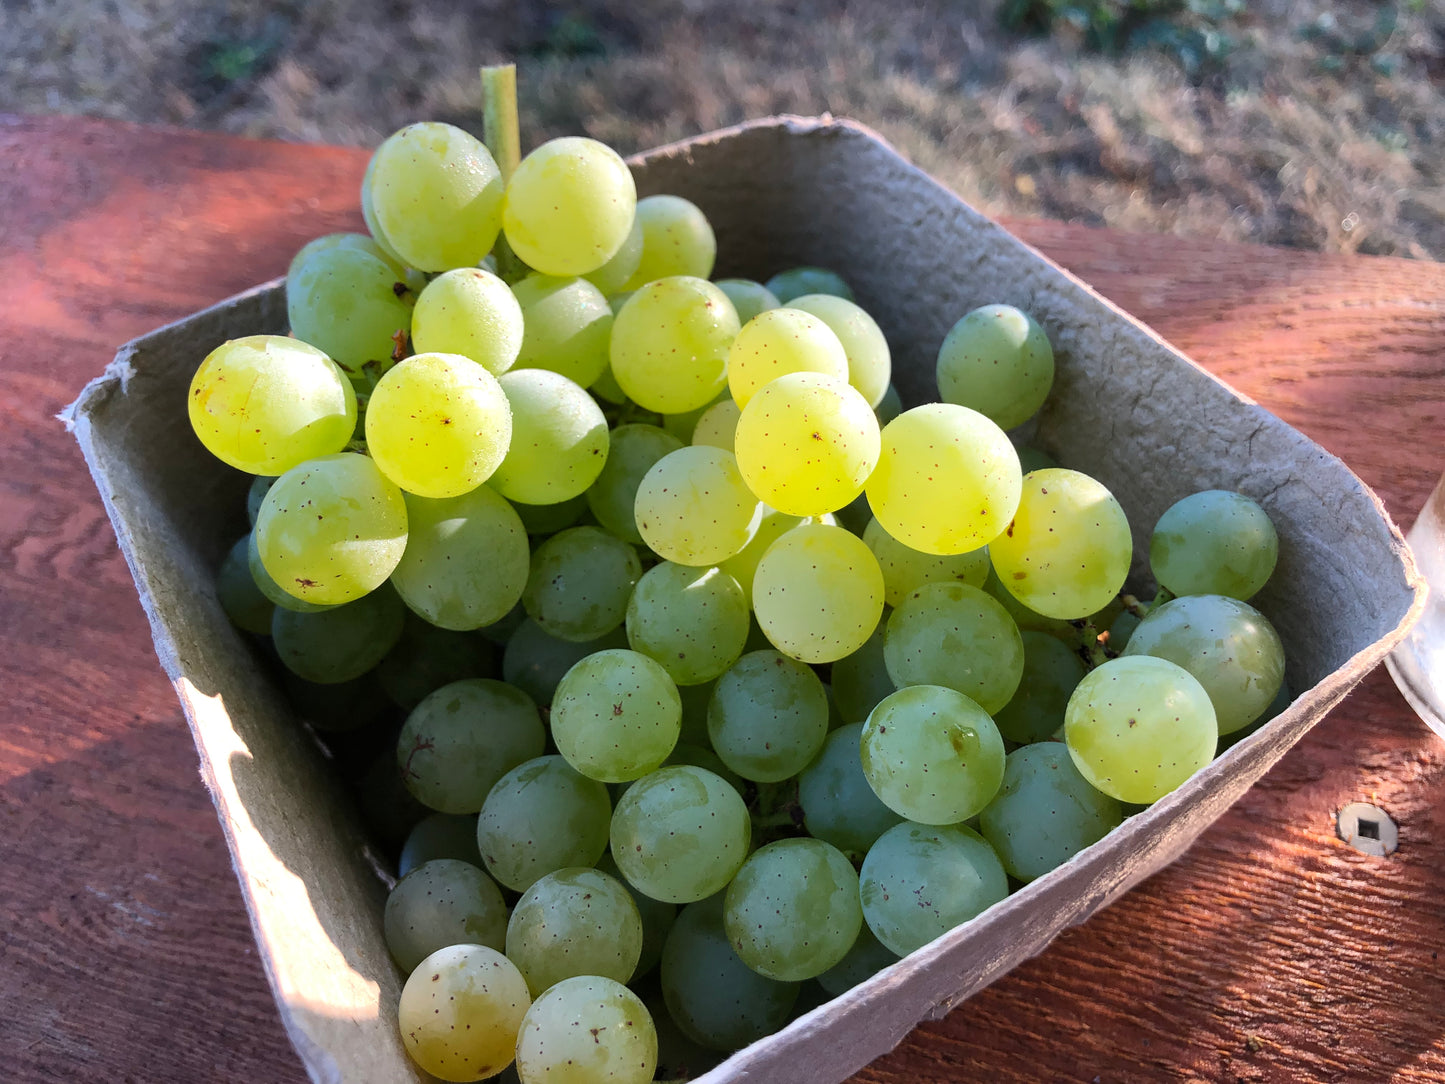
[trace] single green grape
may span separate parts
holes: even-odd
[[[941,400],[980,411],[1004,429],[1012,429],[1032,417],[1043,404],[1051,388],[1054,375],[1053,351],[1046,332],[1032,317],[1011,305],[995,304],[974,309],[956,323],[945,338],[937,355],[936,374]]]
[[[626,395],[643,408],[670,415],[695,410],[709,404],[726,385],[729,349],[740,330],[737,315],[725,293],[701,277],[671,276],[650,280],[635,292],[619,310],[611,332],[610,357],[612,374]]]
[[[454,944],[483,945],[500,952],[505,948],[507,932],[507,908],[495,883],[478,866],[459,860],[442,858],[429,861],[402,877],[388,895],[383,916],[383,933],[393,960],[408,974],[434,952]]]
[[[584,642],[594,640],[619,627],[630,612],[629,602],[643,573],[635,548],[598,527],[584,526],[562,530],[542,543],[534,553],[523,601],[528,615],[550,634],[565,640]]]
[[[1006,610],[983,590],[958,582],[925,583],[901,601],[890,617],[885,632],[885,664],[895,686],[941,685],[963,693],[990,714],[998,711],[1016,694],[1024,669],[1024,647],[1018,628]]]
[[[544,538],[579,524],[588,511],[585,494],[554,503],[537,505],[520,502],[511,502],[529,536]]]
[[[627,290],[636,290],[661,278],[682,275],[703,279],[711,276],[716,257],[716,237],[706,215],[697,205],[681,197],[670,195],[654,195],[636,201],[636,216],[643,233],[643,248],[638,267],[623,288]]]
[[[1150,539],[1150,567],[1157,581],[1175,595],[1222,595],[1246,601],[1262,588],[1274,570],[1278,554],[1278,535],[1268,515],[1257,502],[1239,493],[1212,490],[1192,494],[1173,504],[1160,518]]]
[[[513,251],[529,266],[548,275],[582,275],[599,269],[620,249],[632,228],[636,207],[636,188],[630,171],[620,155],[599,141],[582,137],[562,137],[542,144],[523,158],[509,178],[503,215],[504,234]]]
[[[543,369],[559,373],[585,388],[596,382],[607,369],[609,344],[614,324],[612,309],[602,291],[585,279],[534,274],[513,285],[512,291],[523,313],[525,331],[514,369]]]
[[[648,470],[638,487],[635,504],[636,525],[644,542],[659,556],[675,563],[699,567],[713,566],[741,552],[756,531],[762,516],[762,505],[747,486],[731,453],[709,446],[686,446],[665,455]]]
[[[453,945],[432,953],[413,970],[402,991],[398,1007],[398,1019],[403,1045],[411,1059],[423,1070],[445,1081],[473,1081],[495,1076],[513,1062],[518,1031],[532,1002],[522,973],[501,952],[483,945]]]
[[[534,997],[563,980],[583,975],[601,976],[623,984],[632,978],[641,954],[643,928],[640,913],[626,887],[613,876],[591,867],[570,867],[550,873],[534,882],[518,901],[505,925],[505,954],[520,968]]]
[[[735,453],[737,427],[741,411],[731,398],[725,398],[704,409],[693,429],[691,443],[715,446]]]
[[[839,963],[817,977],[819,984],[828,995],[836,997],[870,978],[878,972],[896,962],[900,956],[880,942],[864,922],[853,946]]]
[[[876,519],[870,517],[862,534],[863,540],[874,553],[884,577],[886,604],[897,608],[914,590],[928,583],[956,582],[980,589],[984,586],[991,568],[986,547],[957,554],[937,555],[916,550],[893,538]]]
[[[848,381],[864,397],[871,409],[879,406],[890,385],[892,368],[890,349],[878,325],[868,313],[852,301],[832,294],[817,293],[795,297],[788,302],[788,307],[810,313],[823,321],[837,336],[847,355],[849,370]]]
[[[360,373],[367,362],[391,359],[398,333],[404,336],[411,327],[415,296],[396,268],[381,254],[350,246],[332,246],[294,258],[286,280],[288,320],[294,337],[323,351],[352,376]]]
[[[271,632],[273,646],[280,660],[291,672],[308,681],[325,684],[349,681],[376,667],[401,637],[405,610],[394,591],[382,588],[344,605],[313,612],[298,612],[277,606],[273,613]]]
[[[819,663],[835,661],[861,648],[876,627],[883,610],[883,580],[878,564],[866,544],[842,527],[809,523],[795,528],[781,536],[761,558],[753,582],[753,607],[763,631],[777,649],[803,662]]]
[[[835,378],[846,384],[849,375],[847,354],[837,336],[825,322],[812,314],[791,308],[779,308],[761,312],[738,330],[727,356],[727,382],[733,398],[741,408],[746,408],[752,397],[766,385],[788,373],[811,372]]]
[[[617,306],[616,299],[623,294],[624,289],[639,267],[643,255],[644,239],[642,225],[634,215],[631,226],[622,243],[613,256],[597,269],[584,273],[583,277],[593,284],[607,297],[615,313]]]
[[[748,635],[750,615],[747,600],[736,580],[718,567],[700,568],[662,561],[640,577],[627,604],[626,625],[630,647],[658,662],[678,685],[696,685],[714,680],[739,659]]]
[[[895,691],[897,687],[887,670],[884,649],[886,615],[862,647],[851,654],[833,662],[831,671],[833,696],[842,718],[847,722],[862,723],[881,700]]]
[[[491,480],[492,487],[510,500],[530,504],[553,504],[583,494],[598,477],[608,457],[609,439],[606,419],[597,403],[579,384],[557,373],[541,369],[513,369],[498,380],[512,411],[512,442]]]
[[[466,862],[482,870],[483,864],[477,846],[477,816],[473,814],[449,814],[433,812],[422,819],[409,831],[397,861],[397,874],[401,878],[426,863],[438,859],[451,859]]]
[[[1021,634],[1024,655],[1022,676],[1017,690],[1007,704],[992,713],[1001,735],[1009,741],[1024,744],[1046,740],[1063,726],[1068,699],[1087,671],[1082,658],[1064,642],[1052,635],[1025,629]]]
[[[778,782],[796,775],[818,754],[828,733],[828,706],[823,684],[811,668],[776,651],[766,650],[745,654],[717,680],[708,709],[708,733],[711,746],[726,766],[744,778],[757,782]]]
[[[636,528],[635,510],[637,491],[645,475],[663,456],[684,446],[680,440],[656,426],[630,422],[611,430],[609,454],[601,472],[585,493],[587,505],[602,526],[624,541],[639,544],[644,540]]]
[[[489,791],[478,818],[478,847],[487,871],[502,885],[522,893],[541,877],[563,868],[595,865],[607,847],[612,805],[605,784],[578,774],[560,755],[545,755],[524,762],[503,775]]]
[[[761,312],[780,307],[780,302],[766,287],[754,280],[739,278],[716,279],[715,284],[725,293],[733,304],[741,323],[746,323]]]
[[[851,301],[855,299],[852,290],[841,276],[831,270],[814,266],[798,266],[777,273],[767,281],[766,288],[776,296],[782,305],[786,305],[798,297],[821,294],[835,296]]]
[[[511,290],[498,276],[480,268],[464,267],[448,271],[434,278],[417,297],[410,321],[412,343],[417,353],[440,353],[464,356],[483,367],[495,378],[509,370],[520,354],[524,333],[524,319],[521,307]]]
[[[590,1084],[607,1080],[610,1084],[650,1084],[658,1061],[658,1037],[652,1018],[642,1000],[624,985],[604,976],[579,976],[561,981],[537,998],[524,1017],[517,1036],[516,1063],[521,1084]]]
[[[635,780],[659,768],[678,741],[682,706],[674,682],[657,662],[633,650],[612,649],[595,652],[576,663],[559,682],[551,704],[551,733],[559,751],[572,767],[590,778],[612,783]]]
[[[831,844],[847,855],[862,857],[883,832],[900,822],[904,818],[883,803],[872,790],[863,771],[860,751],[863,722],[843,725],[830,732],[820,753],[800,774],[798,784],[798,801],[803,810],[804,823],[810,835]]]

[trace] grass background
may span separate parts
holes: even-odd
[[[1445,0],[1179,0],[1166,18],[1141,21],[1104,51],[1080,10],[1159,8],[1146,0],[1012,0],[894,4],[840,0],[739,0],[725,5],[693,0],[578,0],[566,4],[376,0],[8,0],[0,9],[0,110],[103,116],[297,140],[374,145],[397,127],[420,118],[448,120],[481,133],[477,65],[517,60],[525,149],[555,135],[584,133],[606,141],[625,153],[776,111],[849,116],[875,127],[907,156],[985,211],[1335,251],[1445,259]]]

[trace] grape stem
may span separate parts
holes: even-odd
[[[1152,602],[1145,603],[1136,596],[1127,593],[1120,596],[1120,601],[1128,612],[1142,620],[1154,609],[1177,597],[1166,588],[1160,587]]]
[[[521,159],[519,114],[516,87],[516,70],[514,64],[483,66],[480,70],[483,98],[484,142],[497,164],[504,184],[508,184]],[[510,285],[524,277],[528,270],[511,249],[505,237],[500,235],[493,250],[499,276]]]

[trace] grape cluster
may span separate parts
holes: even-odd
[[[764,282],[712,278],[717,242],[702,210],[677,196],[639,198],[617,154],[591,139],[556,139],[524,158],[506,185],[486,146],[447,124],[414,124],[383,142],[367,169],[361,200],[371,234],[322,237],[297,253],[286,282],[292,337],[254,336],[221,344],[198,368],[188,401],[195,434],[221,460],[253,475],[252,526],[221,567],[219,598],[239,628],[269,637],[297,709],[347,761],[363,761],[361,797],[410,827],[383,922],[388,945],[408,978],[398,1011],[404,1045],[420,1066],[445,1080],[481,1080],[515,1062],[522,1081],[644,1081],[705,1049],[728,1052],[783,1025],[809,983],[835,995],[1059,866],[1210,761],[1222,741],[1265,719],[1283,694],[1283,647],[1268,620],[1248,603],[1276,562],[1275,531],[1258,503],[1226,491],[1186,496],[1158,522],[1149,555],[1161,592],[1152,605],[1121,595],[1132,560],[1131,526],[1105,486],[1009,439],[1042,406],[1052,384],[1055,357],[1043,327],[1015,307],[993,304],[961,316],[937,354],[939,401],[901,409],[884,334],[833,271],[793,267]]]

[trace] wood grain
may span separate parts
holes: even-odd
[[[118,343],[281,272],[297,246],[319,233],[360,227],[356,196],[365,153],[76,120],[0,117],[0,513],[0,612],[5,724],[0,731],[0,1074],[9,1081],[300,1081],[306,1078],[279,1025],[182,716],[154,660],[144,617],[79,454],[53,416],[109,359]],[[923,1026],[857,1081],[1427,1081],[1445,1077],[1445,1015],[1437,954],[1445,939],[1445,749],[1409,712],[1382,670],[1371,677],[1176,864],[941,1021]],[[1011,220],[1005,225],[1348,462],[1408,525],[1445,464],[1445,267],[1397,260],[1334,257]],[[1387,860],[1365,857],[1334,838],[1338,806],[1361,798],[1382,804],[1401,826],[1401,849]]]

